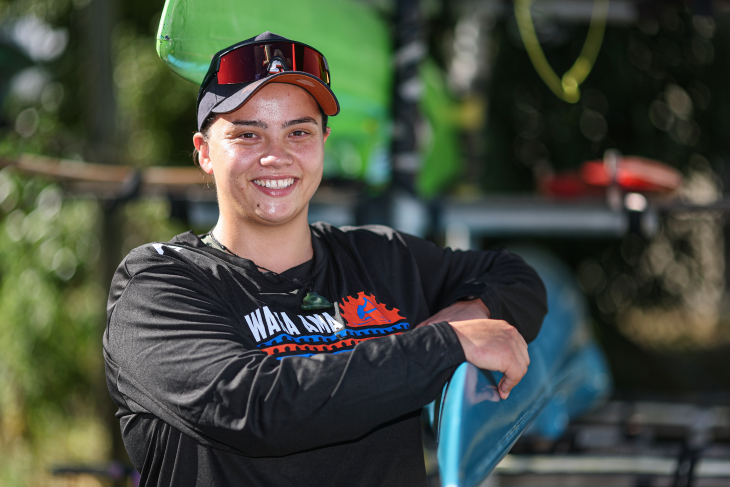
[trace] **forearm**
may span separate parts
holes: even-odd
[[[380,425],[419,408],[436,398],[456,366],[465,359],[455,334],[445,323],[403,334],[361,342],[352,352],[334,355],[324,354],[308,358],[290,357],[280,360],[255,352],[232,353],[219,346],[221,357],[184,356],[183,348],[196,346],[191,342],[181,342],[178,353],[167,353],[157,356],[147,354],[144,360],[120,366],[118,376],[122,394],[131,401],[202,442],[217,446],[222,445],[239,453],[251,456],[278,456],[358,438]],[[184,360],[188,371],[185,379],[176,371]],[[156,370],[154,375],[145,374],[143,370]],[[198,342],[206,340],[198,334]]]
[[[291,357],[278,361],[269,358],[263,362],[251,381],[243,380],[247,385],[231,394],[246,394],[246,403],[229,406],[220,403],[200,420],[201,429],[229,439],[227,443],[240,445],[245,454],[260,456],[285,454],[358,438],[380,425],[418,409],[436,398],[456,366],[465,359],[448,326],[440,325],[401,335],[371,340],[361,343],[351,352],[336,355],[322,354],[309,358]]]

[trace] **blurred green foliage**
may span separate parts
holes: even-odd
[[[0,485],[25,485],[28,473],[36,475],[45,467],[32,462],[45,448],[48,461],[91,459],[103,459],[107,447],[97,414],[93,391],[102,379],[103,366],[99,352],[100,324],[103,320],[105,292],[94,272],[99,255],[99,242],[95,234],[99,210],[96,202],[88,200],[65,200],[60,189],[36,179],[24,179],[4,170],[0,174],[0,206],[3,216],[0,226],[0,314],[4,317],[0,337]],[[75,434],[86,431],[83,444],[74,444]]]
[[[48,469],[55,464],[104,464],[111,455],[109,400],[104,379],[101,346],[108,283],[102,280],[100,237],[103,206],[95,198],[67,195],[60,186],[38,178],[22,177],[6,168],[0,172],[0,313],[3,317],[0,335],[0,486],[54,485],[65,481],[51,478]],[[189,145],[195,128],[194,103],[197,88],[170,72],[159,60],[154,50],[154,34],[163,2],[118,1],[117,21],[112,33],[113,78],[117,104],[118,162],[137,166],[191,163]],[[7,27],[22,17],[34,16],[56,29],[65,29],[69,37],[65,51],[57,58],[32,68],[43,82],[37,91],[8,97],[2,107],[0,134],[0,156],[9,157],[25,152],[89,161],[87,100],[83,89],[88,63],[83,26],[90,14],[90,0],[0,0],[0,22]],[[167,200],[145,200],[123,206],[122,252],[154,239],[165,241],[184,230],[178,222],[170,221]]]
[[[122,152],[125,157],[125,162],[139,166],[160,165],[187,165],[191,163],[192,135],[196,130],[195,111],[195,102],[197,87],[174,74],[160,61],[154,49],[153,31],[142,32],[132,21],[126,20],[117,24],[113,34],[113,49],[115,62],[114,75],[117,96],[118,120],[123,141]]]
[[[159,59],[155,51],[154,36],[164,1],[133,1],[114,2],[116,22],[112,33],[113,79],[117,106],[116,117],[118,139],[117,162],[139,166],[158,165],[186,165],[191,163],[192,135],[196,129],[194,110],[197,87],[171,72]],[[25,97],[9,97],[4,103],[2,116],[8,129],[0,140],[0,154],[30,152],[70,159],[94,161],[88,157],[91,142],[88,138],[88,95],[83,88],[88,82],[93,60],[89,59],[88,40],[84,28],[91,14],[91,0],[0,0],[0,23],[7,25],[20,18],[34,16],[56,29],[65,29],[68,35],[68,46],[58,58],[38,64],[37,69],[45,80],[42,89]]]
[[[106,287],[97,271],[100,252],[99,231],[101,208],[96,200],[85,198],[66,197],[58,186],[41,180],[20,177],[5,169],[0,175],[0,313],[4,317],[0,336],[0,486],[47,485],[46,471],[54,463],[102,463],[109,458],[110,441],[103,417],[108,412],[100,344],[105,318]],[[168,219],[169,209],[165,200],[148,200],[127,205],[124,209],[124,253],[147,241],[166,240],[183,230],[180,224]]]

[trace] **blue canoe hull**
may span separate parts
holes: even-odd
[[[518,251],[540,274],[547,287],[549,312],[538,337],[529,346],[531,362],[528,372],[506,401],[501,400],[496,389],[502,374],[478,369],[469,363],[462,364],[444,389],[441,399],[428,407],[437,442],[439,467],[442,485],[449,487],[474,487],[481,484],[524,432],[547,439],[555,439],[564,432],[570,418],[580,415],[605,400],[611,392],[612,382],[607,363],[600,349],[592,339],[587,324],[588,317],[585,299],[575,283],[573,275],[559,260],[544,252],[533,249]]]

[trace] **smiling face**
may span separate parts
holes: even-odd
[[[194,136],[195,147],[199,150],[201,169],[215,177],[221,218],[223,225],[242,223],[272,226],[293,223],[306,225],[308,205],[322,178],[324,145],[330,130],[323,131],[320,109],[313,97],[305,90],[293,85],[281,83],[269,83],[234,112],[220,115],[210,128],[207,140],[199,133]]]

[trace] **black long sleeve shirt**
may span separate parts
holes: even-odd
[[[425,477],[418,410],[436,398],[458,364],[466,360],[457,337],[448,323],[437,323],[414,330],[415,325],[462,297],[478,294],[495,319],[503,319],[516,327],[528,341],[536,337],[546,310],[546,294],[540,278],[519,258],[506,251],[466,252],[446,250],[420,239],[384,227],[336,228],[321,223],[311,227],[314,259],[279,275],[260,272],[252,262],[209,247],[189,231],[168,242],[144,245],[131,252],[119,267],[112,282],[104,344],[107,384],[118,409],[124,441],[134,465],[142,475],[141,485],[271,485],[424,486]],[[295,283],[304,283],[336,305],[332,309],[305,312],[300,306],[307,289]]]

